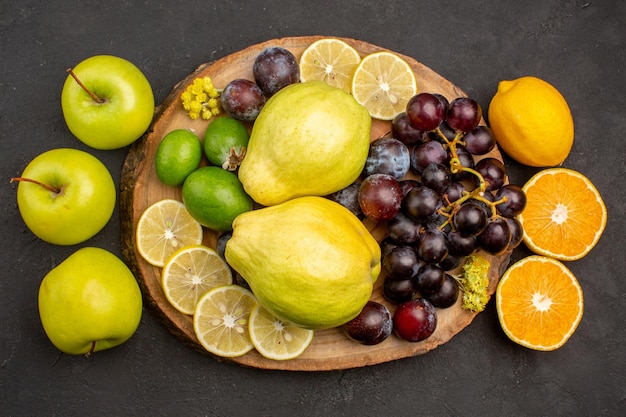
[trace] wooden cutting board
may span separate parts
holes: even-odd
[[[280,46],[289,50],[299,59],[305,48],[323,36],[307,36],[276,39],[257,44],[213,62],[204,64],[173,87],[172,91],[157,109],[152,126],[146,134],[131,147],[123,165],[120,191],[122,251],[123,256],[133,271],[142,289],[146,305],[166,328],[186,345],[210,355],[199,343],[194,334],[192,317],[180,313],[171,306],[165,297],[160,285],[161,269],[150,265],[142,259],[136,248],[134,236],[136,226],[141,213],[154,202],[166,198],[181,199],[181,189],[164,185],[158,180],[154,166],[155,152],[161,140],[169,131],[179,128],[193,129],[202,138],[209,121],[191,120],[183,110],[180,103],[180,95],[195,77],[211,76],[215,86],[220,89],[225,87],[229,81],[238,78],[253,79],[252,68],[256,55],[269,46]],[[414,343],[403,341],[393,335],[379,345],[367,346],[350,341],[339,329],[316,331],[313,342],[300,357],[287,361],[275,361],[264,358],[254,350],[244,356],[227,360],[243,365],[257,368],[302,371],[316,371],[344,369],[372,365],[426,353],[449,340],[472,322],[476,314],[460,308],[460,298],[455,305],[446,309],[438,309],[438,326],[433,335],[422,342]],[[449,100],[467,95],[459,88],[413,58],[397,54],[407,61],[414,70],[419,91],[444,94]],[[500,276],[508,264],[510,253],[496,257],[485,255],[491,261],[489,294],[493,294]],[[342,38],[363,56],[387,49],[358,40]],[[390,123],[373,120],[371,134],[372,141],[390,132]],[[386,235],[386,225],[379,225],[366,221],[367,227],[379,241]],[[393,313],[394,307],[382,297],[382,279],[378,279],[371,299],[387,304]],[[205,229],[204,244],[215,248],[218,233]],[[501,158],[500,152],[496,149],[486,156]]]

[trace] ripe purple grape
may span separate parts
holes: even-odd
[[[490,128],[486,126],[478,126],[465,134],[463,138],[467,150],[474,155],[483,155],[488,153],[495,147],[496,143],[495,136]]]
[[[359,204],[364,215],[368,218],[376,222],[381,222],[390,220],[396,216],[400,209],[403,198],[402,190],[397,179],[387,174],[374,174],[367,177],[363,180],[359,189],[358,196]]]
[[[434,307],[439,308],[446,308],[450,307],[455,304],[458,298],[459,294],[459,287],[457,282],[450,274],[445,274],[444,282],[443,283],[439,290],[429,295],[428,296],[428,300],[432,303]]]
[[[415,251],[412,246],[401,245],[388,252],[382,260],[383,267],[388,279],[395,279],[402,280],[414,277],[418,270],[420,265]]]
[[[387,339],[393,330],[393,321],[391,313],[385,305],[374,301],[368,301],[359,314],[353,319],[343,326],[343,330],[350,339],[365,345],[376,345]]]
[[[383,297],[394,304],[400,304],[413,298],[417,292],[416,284],[414,279],[409,279],[399,280],[386,277],[383,283]]]
[[[424,222],[440,208],[442,204],[441,197],[437,192],[427,187],[421,185],[411,189],[402,200],[402,211],[417,222]]]
[[[265,104],[266,97],[260,87],[255,83],[249,80],[243,79],[235,79],[228,83],[222,92],[220,98],[221,105],[225,112],[236,119],[244,121],[254,121]]]
[[[508,249],[511,250],[516,248],[522,242],[523,238],[523,228],[521,224],[518,219],[514,218],[506,218],[507,223],[511,234],[511,239],[509,243]]]
[[[443,285],[445,274],[444,270],[438,265],[426,263],[419,268],[415,278],[418,290],[422,296],[426,296],[435,292]]]
[[[390,175],[399,180],[404,177],[409,170],[410,166],[410,157],[409,150],[405,144],[398,139],[387,137],[383,137],[371,143],[369,150],[368,156],[365,163],[363,174],[367,176],[374,174],[385,174]]]
[[[391,133],[393,137],[399,140],[408,146],[410,146],[422,143],[426,141],[426,132],[415,128],[411,124],[405,111],[397,115],[392,121],[391,128],[392,128]]]
[[[446,234],[438,229],[426,229],[420,236],[419,242],[417,243],[416,248],[417,257],[425,263],[439,263],[448,255],[448,244]]]
[[[484,179],[487,185],[485,191],[491,191],[496,190],[503,186],[506,180],[506,168],[502,162],[495,158],[488,157],[480,160],[475,165],[475,169]]]
[[[475,236],[481,233],[487,225],[488,218],[486,212],[480,205],[473,201],[469,201],[461,205],[461,206],[453,216],[453,223],[456,230],[463,236]]]
[[[451,183],[451,173],[449,168],[443,164],[428,164],[423,170],[421,176],[421,181],[423,185],[434,190],[439,194],[443,194]]]
[[[478,248],[478,244],[477,240],[475,236],[466,236],[457,230],[448,233],[448,241],[449,255],[452,254],[462,256],[468,256],[474,253]]]
[[[395,241],[404,244],[413,244],[418,241],[422,225],[414,220],[404,213],[401,210],[395,217],[387,222],[387,226],[388,236]]]
[[[506,219],[502,217],[497,217],[489,220],[488,224],[477,238],[480,247],[487,252],[494,255],[498,255],[501,254],[508,249],[509,243],[511,239],[511,233]]]
[[[437,325],[437,314],[435,308],[430,301],[423,298],[415,298],[399,305],[396,309],[393,315],[393,329],[397,336],[404,340],[411,342],[418,342],[426,339],[432,335],[436,329]]]
[[[449,104],[445,117],[446,122],[452,129],[464,132],[469,132],[478,125],[482,117],[482,110],[479,104],[471,98],[460,97],[455,99]]]
[[[527,202],[526,195],[520,186],[513,184],[506,184],[497,190],[495,197],[496,202],[506,197],[506,201],[496,205],[496,208],[499,214],[505,217],[513,218],[523,212]]]
[[[437,141],[429,141],[412,148],[410,154],[410,165],[412,170],[417,174],[421,174],[425,167],[432,163],[437,164],[447,164],[449,160],[449,155],[447,151],[441,143]]]
[[[253,65],[253,75],[256,83],[267,96],[271,96],[286,86],[300,81],[300,70],[297,59],[290,51],[281,47],[270,47],[265,49],[257,55]]]
[[[426,132],[437,128],[444,119],[445,113],[445,109],[443,103],[435,95],[428,93],[419,93],[411,98],[408,102],[406,107],[406,111],[409,121],[415,128]]]

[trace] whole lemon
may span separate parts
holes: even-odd
[[[324,196],[340,190],[354,182],[362,172],[369,151],[371,120],[368,110],[358,103],[350,94],[339,88],[333,87],[322,81],[309,81],[288,85],[272,96],[262,109],[253,126],[245,157],[240,166],[238,175],[247,193],[257,202],[265,206],[281,203],[295,197],[310,195]]]
[[[540,167],[561,165],[570,152],[574,138],[574,124],[570,109],[565,99],[556,88],[547,82],[536,77],[527,76],[512,80],[506,80],[499,83],[497,92],[492,99],[488,111],[489,123],[502,150],[516,161],[529,166]]]
[[[260,303],[278,317],[301,327],[313,329],[321,329],[340,326],[357,316],[370,297],[381,268],[381,255],[379,245],[359,219],[343,206],[324,197],[306,196],[296,198],[280,204],[244,213],[234,219],[232,236],[226,244],[225,256],[228,262],[247,282]]]

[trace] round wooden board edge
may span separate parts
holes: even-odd
[[[131,146],[123,164],[120,186],[120,215],[122,256],[135,275],[144,295],[144,302],[148,309],[163,326],[186,346],[199,352],[213,357],[220,362],[230,362],[249,367],[272,370],[303,371],[319,371],[340,370],[373,365],[423,354],[448,341],[471,323],[477,314],[468,312],[463,315],[463,322],[459,323],[459,327],[446,340],[436,343],[423,343],[429,340],[413,345],[411,355],[391,355],[381,356],[378,351],[374,356],[357,352],[350,365],[344,365],[345,361],[298,358],[288,361],[277,361],[264,358],[254,350],[241,357],[235,358],[225,358],[210,354],[200,345],[195,336],[187,333],[172,320],[171,315],[181,314],[173,310],[168,313],[150,296],[151,292],[146,286],[141,269],[138,264],[138,252],[135,245],[133,214],[134,188],[142,185],[137,183],[136,172],[146,168],[144,161],[146,142],[153,131],[155,125],[180,94],[180,87],[188,85],[191,81],[217,62],[225,60],[236,60],[237,56],[250,49],[261,49],[271,46],[283,46],[295,42],[310,42],[330,36],[317,36],[278,38],[265,41],[232,53],[215,61],[202,64],[190,74],[176,84],[161,104],[156,107],[152,124],[146,133]],[[417,64],[417,69],[427,71],[438,78],[459,96],[467,96],[462,90],[440,75],[412,58],[388,49],[359,40],[332,36],[353,45],[361,45],[361,53],[388,51]],[[491,269],[489,294],[492,295],[499,279],[509,261],[510,253],[500,256],[501,262],[497,271]]]

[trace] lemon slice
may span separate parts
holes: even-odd
[[[303,353],[312,341],[314,334],[313,330],[301,328],[275,318],[266,308],[259,304],[252,310],[250,316],[249,331],[252,342],[257,351],[264,357],[275,360],[288,360],[297,357]]]
[[[203,347],[211,353],[224,357],[237,357],[245,354],[254,348],[249,336],[248,325],[250,313],[257,305],[256,299],[250,291],[235,284],[216,287],[210,290],[199,300],[195,310],[193,323],[196,336]]]
[[[349,93],[351,90],[352,79],[355,71],[361,59],[359,54],[355,49],[345,42],[341,40],[332,38],[324,38],[314,42],[305,49],[299,61],[301,81],[305,82],[314,80],[323,81],[330,85],[344,90]]]
[[[201,244],[203,237],[202,226],[190,215],[182,202],[172,199],[165,199],[157,202],[148,207],[139,218],[136,231],[136,243],[138,252],[146,261],[155,266],[162,267],[167,259],[177,250],[188,245]]]
[[[368,109],[371,117],[382,120],[391,120],[400,113],[406,110],[407,101],[417,93],[417,87],[414,72],[408,63],[395,54],[384,51],[370,54],[362,59],[355,72],[352,82],[352,94],[357,101]]]
[[[216,287],[233,283],[231,269],[215,250],[202,245],[193,245],[184,247],[175,252],[165,263],[162,273],[162,286],[167,299],[177,310],[185,314],[192,315],[199,299],[209,290]]]

